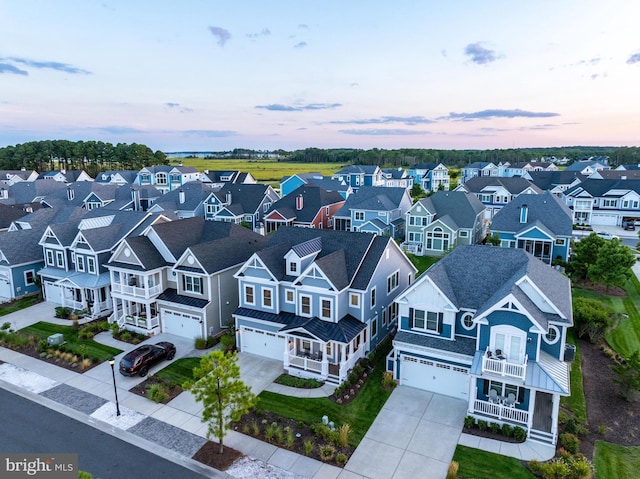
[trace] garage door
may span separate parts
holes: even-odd
[[[400,374],[400,384],[466,400],[468,396],[470,378],[468,374],[468,369],[428,360],[401,355]]]
[[[172,334],[190,339],[194,339],[198,337],[202,337],[202,325],[200,322],[201,318],[199,316],[175,312],[173,311],[161,310],[162,331],[166,333]]]
[[[592,213],[591,224],[592,225],[610,226],[614,226],[618,225],[618,219],[619,219],[618,215]]]
[[[62,304],[62,289],[60,286],[47,281],[44,284],[44,293],[46,301],[52,302],[56,304]]]
[[[9,281],[3,278],[0,278],[0,302],[6,302],[11,300],[11,285]]]
[[[241,351],[282,361],[285,348],[284,336],[279,335],[275,333],[245,327],[241,327],[240,337],[241,339]]]

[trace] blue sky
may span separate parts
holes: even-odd
[[[46,139],[92,140],[143,144],[165,151],[195,150],[333,148],[414,148],[473,149],[576,145],[640,145],[640,36],[637,25],[640,3],[634,0],[574,0],[522,2],[485,0],[347,1],[225,1],[184,1],[0,0],[0,146]]]

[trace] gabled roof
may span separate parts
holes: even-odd
[[[185,183],[179,188],[163,195],[155,202],[154,206],[169,211],[195,211],[198,207],[209,195],[213,190],[209,184],[198,181],[194,181]],[[181,192],[184,193],[184,202],[180,204],[180,198]]]
[[[134,182],[137,175],[137,171],[125,170],[107,170],[109,171],[104,171],[97,174],[95,180],[96,183],[108,183],[112,181],[114,176],[120,176],[125,181],[130,184]]]
[[[384,187],[364,186],[359,188],[357,192],[349,196],[345,203],[335,216],[350,216],[351,210],[363,210],[385,212],[393,211],[395,209],[399,209],[402,205],[403,199],[407,198],[407,192],[406,188],[396,187]]]
[[[466,166],[462,167],[462,169],[482,169],[488,166],[492,166],[496,168],[498,167],[493,163],[491,162],[474,162]]]
[[[43,230],[48,225],[64,223],[70,221],[78,220],[85,216],[89,211],[77,206],[68,205],[60,208],[41,208],[13,222],[20,229],[24,229],[23,225],[27,224],[32,228],[42,227]]]
[[[559,185],[568,185],[577,180],[581,182],[586,180],[588,177],[582,174],[578,171],[570,171],[565,170],[559,171],[545,171],[534,171],[528,172],[527,176],[531,178],[531,182],[536,186],[542,190],[550,190]]]
[[[436,214],[435,219],[440,219],[449,216],[454,223],[461,228],[472,228],[476,221],[478,214],[486,208],[475,195],[461,191],[439,191],[429,197],[425,198],[418,201],[428,211]]]
[[[45,179],[42,179],[31,182],[19,182],[4,188],[8,189],[8,198],[0,201],[0,203],[9,204],[22,204],[32,202],[38,198],[45,197],[56,191],[65,190],[66,186],[64,183]]]
[[[538,222],[552,232],[554,236],[572,236],[572,214],[570,209],[554,195],[548,192],[538,195],[520,195],[504,206],[493,216],[491,231],[514,232],[520,231],[526,226]],[[527,209],[527,220],[525,224],[520,222],[521,210],[525,205]]]
[[[427,163],[422,163],[414,165],[411,169],[416,170],[420,169],[429,171],[434,169],[441,165],[443,163],[437,162],[429,162]]]
[[[589,167],[597,168],[598,167],[607,169],[609,168],[605,163],[594,160],[580,160],[582,161],[577,161],[566,167],[564,171],[582,171],[584,168]]]
[[[5,232],[0,233],[0,250],[7,261],[1,261],[0,265],[17,265],[25,263],[43,261],[42,247],[38,244],[44,230],[39,228],[34,229]]]
[[[575,186],[565,192],[565,196],[570,196],[578,194],[582,191],[585,191],[593,197],[601,197],[611,190],[623,190],[634,191],[640,195],[640,180],[630,179],[623,180],[621,179],[592,179],[590,178]]]
[[[511,195],[517,195],[529,188],[531,188],[539,194],[542,190],[523,177],[502,177],[480,176],[470,179],[461,185],[466,190],[473,193],[482,193],[486,188],[491,187],[500,186],[506,189]]]
[[[147,236],[131,236],[124,240],[141,263],[142,270],[151,270],[168,265],[165,260]],[[133,265],[124,263],[110,262],[111,265],[123,266],[129,268]]]
[[[628,179],[640,179],[640,170],[636,169],[630,170],[600,170],[592,174],[594,177],[598,176],[603,179],[617,179],[621,180]]]
[[[32,212],[41,209],[40,203],[30,203],[26,205],[7,205],[0,203],[0,229],[7,229],[14,221],[24,217],[31,213],[26,210],[31,208]]]
[[[304,223],[311,223],[319,212],[321,208],[345,201],[340,194],[335,191],[329,192],[317,186],[309,185],[301,185],[289,194],[272,204],[266,215],[272,212],[277,211],[285,217],[290,219],[295,218],[297,222]],[[296,210],[296,198],[301,195],[303,199],[303,206],[301,210]]]
[[[244,214],[255,214],[263,201],[270,191],[270,186],[263,184],[236,184],[230,183],[225,185],[220,189],[210,193],[218,198],[221,203],[225,203],[229,193],[231,196],[231,204],[225,207],[238,216]]]
[[[346,174],[359,174],[370,175],[375,173],[380,167],[373,165],[351,165],[343,168],[334,174],[334,176],[338,176]]]

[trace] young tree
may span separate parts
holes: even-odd
[[[607,332],[613,322],[609,311],[603,303],[594,299],[575,297],[573,301],[573,315],[574,325],[578,337],[588,340],[593,343],[599,341]]]
[[[219,454],[223,453],[223,439],[231,422],[239,420],[241,416],[249,411],[256,404],[256,397],[251,391],[250,387],[241,381],[236,352],[226,353],[216,350],[202,357],[199,366],[194,368],[194,380],[185,382],[184,389],[189,390],[194,394],[195,399],[203,404],[202,422],[208,422],[207,438],[216,437],[220,445]]]
[[[486,241],[487,244],[494,246],[500,246],[501,241],[499,235],[499,233],[495,232],[489,236],[487,236]]]
[[[595,263],[588,267],[588,276],[592,281],[603,284],[608,288],[611,286],[623,286],[631,273],[631,268],[636,262],[635,256],[628,246],[623,245],[619,239],[613,239],[611,240],[605,240],[604,245],[599,249]]]
[[[599,251],[603,246],[606,240],[593,233],[588,236],[583,238],[579,241],[575,243],[573,256],[571,258],[571,269],[577,279],[587,279],[590,266],[596,263]]]
[[[613,380],[620,385],[620,393],[623,398],[628,401],[637,401],[640,396],[640,351],[636,350],[623,364],[617,364],[611,367],[616,376]]]

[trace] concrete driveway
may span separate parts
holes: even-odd
[[[241,378],[243,382],[251,387],[253,393],[257,395],[261,392],[279,376],[284,373],[283,365],[282,361],[270,359],[244,352],[238,353],[238,363],[240,368]]]
[[[448,467],[458,443],[467,411],[468,402],[400,385],[394,391],[348,462],[344,469],[373,479],[412,479],[418,477],[422,479],[441,479],[446,476]]]

